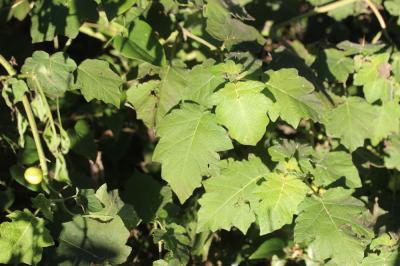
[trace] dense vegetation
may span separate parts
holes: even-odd
[[[399,265],[398,248],[400,217],[400,204],[397,194],[400,189],[400,51],[400,0],[40,0],[0,0],[0,236],[0,264],[57,265],[348,265]]]

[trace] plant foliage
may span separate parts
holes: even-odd
[[[0,263],[14,265],[308,265],[400,265],[399,247],[400,133],[400,0],[32,0],[0,0]],[[24,179],[25,170],[31,168],[40,176]]]

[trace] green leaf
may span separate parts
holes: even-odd
[[[398,0],[386,0],[384,3],[384,5],[386,9],[389,13],[390,15],[399,17],[397,21],[397,24],[400,25],[400,1]]]
[[[296,243],[308,245],[312,249],[315,254],[316,258],[323,260],[331,258],[333,262],[339,265],[359,265],[364,256],[364,250],[370,239],[373,234],[370,230],[363,225],[359,219],[362,213],[365,209],[363,203],[351,196],[352,191],[341,188],[335,188],[327,191],[322,197],[312,196],[304,200],[300,206],[300,213],[296,220],[294,235]]]
[[[351,188],[361,187],[361,181],[358,172],[357,168],[353,164],[351,155],[345,152],[341,151],[337,151],[333,152],[330,152],[319,154],[318,153],[314,163],[315,167],[313,174],[315,179],[315,183],[319,186],[322,185],[327,186],[338,180],[339,178],[344,177],[347,186]]]
[[[157,128],[157,135],[161,138],[155,149],[153,156],[153,161],[162,163],[162,178],[168,182],[178,197],[181,203],[191,196],[193,190],[201,185],[201,179],[203,175],[208,175],[210,167],[214,167],[219,162],[219,156],[217,152],[232,149],[232,144],[225,130],[221,127],[217,125],[215,116],[198,105],[192,104],[184,104],[181,109],[175,110],[165,117],[159,124]]]
[[[251,260],[266,259],[270,259],[275,255],[279,254],[277,255],[283,256],[284,254],[283,250],[286,246],[284,241],[282,239],[278,238],[270,238],[266,240],[251,254],[249,258]]]
[[[120,86],[122,85],[122,81],[120,77],[114,72],[110,68],[109,63],[105,61],[94,59],[87,59],[79,65],[77,73],[77,84],[81,91],[84,97],[88,101],[95,99],[100,100],[106,103],[110,103],[119,108],[121,95]]]
[[[28,92],[28,87],[25,82],[26,81],[20,80],[18,80],[14,78],[9,78],[11,79],[8,79],[4,86],[2,90],[2,96],[6,103],[8,107],[12,108],[16,103],[21,102],[23,97],[26,92]]]
[[[97,146],[94,140],[94,135],[90,128],[88,123],[84,120],[80,120],[75,123],[74,130],[69,130],[68,133],[70,140],[71,145],[71,149],[78,154],[83,156],[88,159],[95,160],[96,156]]]
[[[383,250],[379,254],[375,253],[368,254],[368,256],[363,259],[361,265],[364,266],[377,266],[375,265],[384,266],[390,266],[397,265],[398,263],[398,253],[395,249],[395,251],[387,251]]]
[[[15,200],[14,189],[10,188],[7,188],[7,189],[0,191],[0,211],[3,211],[10,208],[14,202]]]
[[[350,1],[342,5],[337,7],[330,10],[329,10],[327,14],[332,17],[336,20],[343,20],[348,17],[358,15],[366,12],[367,10],[368,5],[363,5],[365,4],[357,1]],[[323,5],[331,3],[331,1],[329,0],[307,0],[312,4],[318,6],[323,6]],[[372,2],[377,2],[378,4],[382,1],[378,0],[372,0]]]
[[[131,104],[135,108],[137,118],[143,121],[147,127],[151,128],[155,128],[156,119],[156,115],[158,103],[158,99],[157,94],[159,91],[160,81],[156,80],[152,80],[147,82],[136,84],[129,88],[126,92],[127,102]]]
[[[124,204],[120,210],[119,209],[118,215],[122,220],[123,221],[126,228],[130,231],[136,228],[139,224],[141,220],[140,219],[136,211],[132,205],[128,204]]]
[[[196,102],[201,105],[207,107],[212,107],[212,95],[216,88],[222,84],[225,80],[221,71],[214,71],[212,70],[221,66],[219,65],[211,66],[211,59],[201,65],[197,65],[190,70],[186,76],[187,95],[185,96],[185,100],[190,100]]]
[[[373,125],[370,123],[376,118],[376,112],[373,107],[360,97],[347,97],[344,102],[333,109],[325,113],[324,116],[325,125],[328,135],[341,139],[341,143],[351,151],[353,151],[364,144],[364,140],[370,137],[370,134],[373,129]]]
[[[90,214],[84,216],[97,219],[103,222],[108,222],[115,218],[120,210],[123,206],[124,204],[120,198],[119,193],[117,189],[109,191],[107,189],[107,184],[103,184],[96,192],[96,196],[102,204],[104,206],[101,210],[93,212],[90,212]]]
[[[91,21],[96,22],[98,19],[97,5],[95,1],[91,0],[79,1],[70,1],[66,2],[62,0],[37,0],[33,9],[31,17],[31,29],[30,31],[33,43],[53,40],[56,35],[63,35],[73,39],[78,35],[80,26],[86,21]]]
[[[206,107],[212,107],[212,101],[211,96],[215,89],[224,81],[223,72],[215,70],[216,66],[212,66],[212,62],[208,62],[195,67],[190,71],[181,68],[168,66],[162,68],[160,76],[162,81],[154,80],[135,85],[128,89],[127,94],[127,101],[135,108],[138,118],[143,120],[148,127],[152,128],[175,106],[182,100],[188,100],[196,102]],[[214,67],[213,70],[209,68]]]
[[[255,220],[255,214],[251,208],[251,204],[255,199],[253,192],[257,186],[257,182],[268,175],[269,171],[259,158],[255,157],[251,157],[248,161],[237,161],[229,160],[226,167],[222,169],[220,175],[212,177],[204,181],[205,193],[199,201],[201,206],[198,212],[198,222],[197,233],[208,230],[215,231],[221,229],[230,230],[233,225],[246,234],[249,227]]]
[[[399,133],[400,123],[400,112],[399,105],[397,101],[392,101],[383,104],[382,106],[375,106],[376,117],[372,123],[373,127],[373,131],[372,133],[371,140],[372,144],[376,145],[383,139],[388,137],[391,133],[395,133],[395,134]]]
[[[309,189],[295,174],[277,173],[273,172],[266,175],[266,181],[256,188],[254,192],[257,198],[253,205],[254,210],[256,214],[258,223],[260,228],[260,234],[264,235],[279,229],[286,224],[291,224],[293,217],[297,212],[298,206],[303,200],[309,190]]]
[[[129,30],[129,34],[127,38],[120,36],[115,37],[113,44],[114,48],[120,52],[124,56],[128,58],[150,63],[154,65],[160,66],[166,64],[166,60],[165,53],[161,45],[156,38],[150,25],[145,22],[140,20],[136,20],[133,25]]]
[[[368,102],[373,103],[378,100],[381,100],[382,102],[386,102],[390,101],[393,97],[395,93],[398,88],[396,88],[397,84],[392,81],[394,80],[389,79],[379,78],[377,79],[372,81],[364,85],[363,89],[365,98]]]
[[[32,207],[37,208],[35,209],[40,209],[40,211],[47,220],[53,221],[53,219],[54,205],[50,199],[46,198],[44,194],[40,193],[35,197],[31,199],[32,203]]]
[[[370,246],[369,245],[370,250],[376,251],[380,250],[396,248],[397,240],[387,233],[385,233],[372,240]]]
[[[184,69],[176,67],[167,66],[162,69],[160,76],[161,78],[161,84],[156,96],[159,100],[156,113],[156,124],[175,106],[188,94],[187,91],[188,89],[186,85],[187,75],[187,71]]]
[[[268,148],[268,152],[270,155],[272,160],[276,162],[283,161],[286,159],[289,159],[294,157],[297,155],[300,160],[314,154],[314,151],[311,146],[310,146],[306,144],[301,144],[291,140],[287,141],[286,139],[281,143],[274,143],[274,145]]]
[[[129,231],[125,228],[124,224],[120,218],[116,217],[111,221],[107,223],[103,223],[89,218],[84,218],[81,216],[75,216],[72,221],[61,224],[63,228],[60,234],[59,239],[60,244],[57,249],[58,260],[62,266],[73,265],[88,266],[93,264],[98,264],[105,265],[109,264],[114,265],[124,263],[131,252],[131,248],[125,244],[129,236]]]
[[[391,238],[388,234],[384,234],[376,238],[372,241],[370,245],[370,249],[376,253],[370,253],[364,258],[362,262],[362,266],[373,266],[378,265],[387,266],[398,265],[398,253],[396,240]]]
[[[207,32],[216,39],[224,42],[225,47],[229,50],[232,46],[238,44],[242,42],[252,41],[256,41],[258,44],[263,45],[265,41],[263,37],[254,27],[247,25],[238,19],[232,17],[223,0],[209,0],[206,7],[207,26],[206,27]]]
[[[108,222],[118,216],[120,217],[126,226],[129,226],[129,228],[135,228],[139,221],[138,215],[136,214],[135,210],[132,205],[126,204],[122,201],[119,195],[119,190],[117,189],[112,190],[108,191],[107,184],[103,184],[96,192],[95,196],[99,199],[103,207],[100,209],[93,211],[89,210],[89,214],[84,216],[89,218],[97,219],[102,222]]]
[[[25,136],[25,144],[22,150],[19,151],[18,158],[19,162],[26,165],[31,165],[38,161],[39,159],[35,143],[32,137],[28,136]]]
[[[265,86],[263,83],[255,81],[247,81],[245,82],[229,83],[222,89],[217,92],[214,96],[217,106],[216,111],[217,121],[228,129],[230,136],[241,144],[250,145],[256,145],[258,141],[262,138],[266,130],[266,127],[269,121],[267,115],[268,107],[273,103],[265,95],[261,93]]]
[[[50,97],[62,97],[66,91],[69,90],[74,81],[73,73],[76,68],[75,62],[62,52],[58,52],[52,55],[50,55],[43,51],[37,51],[32,54],[32,57],[27,58],[21,70],[22,73],[31,75],[34,77],[28,79],[28,84],[31,89],[35,88],[36,84],[33,79],[36,78],[38,82],[43,89],[45,94]]]
[[[154,243],[161,241],[164,243],[165,248],[171,252],[170,257],[178,261],[180,265],[187,265],[189,260],[190,252],[190,241],[189,237],[185,228],[177,224],[173,223],[167,226],[166,228],[160,229],[155,230],[154,235]]]
[[[137,1],[138,0],[101,0],[101,4],[106,14],[109,21],[111,21],[115,16],[120,15],[125,12],[134,5]]]
[[[381,50],[385,47],[384,43],[373,44],[363,43],[362,44],[356,43],[351,42],[346,40],[339,43],[337,46],[338,49],[344,50],[346,55],[355,55],[359,54],[366,55],[370,55],[375,53]]]
[[[147,223],[152,221],[156,217],[158,213],[166,203],[172,201],[172,192],[168,187],[164,187],[152,177],[148,175],[137,172],[128,180],[124,187],[125,189],[121,196],[124,201],[133,205],[140,218]]]
[[[381,98],[381,99],[385,100],[389,98],[392,90],[392,84],[388,79],[390,75],[390,71],[391,67],[388,61],[390,56],[389,53],[383,53],[365,57],[356,57],[356,72],[354,75],[354,79],[353,84],[355,85],[364,86],[364,92],[366,100],[371,103]]]
[[[317,58],[313,66],[317,71],[320,78],[329,80],[330,81],[338,81],[344,83],[348,79],[349,75],[354,72],[354,63],[352,59],[347,57],[345,52],[335,49],[325,49]]]
[[[31,10],[30,3],[28,0],[19,0],[19,1],[13,4],[10,11],[8,15],[9,19],[10,17],[14,17],[20,21],[23,21],[30,11]]]
[[[266,84],[269,91],[273,94],[275,101],[269,111],[269,115],[272,121],[275,121],[279,116],[292,126],[296,128],[302,118],[310,118],[315,121],[319,120],[323,110],[322,104],[314,92],[314,86],[304,78],[298,75],[297,69],[281,69],[277,71],[268,71],[267,74],[269,78]]]
[[[387,143],[386,142],[385,153],[388,155],[384,157],[385,166],[390,169],[394,169],[400,170],[400,136],[396,135],[391,137]]]
[[[100,200],[96,197],[94,189],[80,189],[78,195],[77,202],[84,207],[84,209],[90,212],[96,212],[101,211],[104,207]]]
[[[169,263],[167,261],[159,259],[160,260],[153,261],[153,262],[152,266],[169,266]]]
[[[0,224],[0,263],[11,264],[18,264],[23,263],[31,265],[36,265],[41,261],[43,248],[55,245],[49,232],[45,227],[44,219],[36,218],[27,208],[22,211],[15,211],[7,215],[11,222],[4,222]]]

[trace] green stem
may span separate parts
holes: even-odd
[[[73,39],[69,38],[65,44],[63,50],[64,54],[65,53],[72,43]]]
[[[340,0],[324,5],[325,6],[316,7],[312,10],[308,12],[292,18],[288,20],[278,24],[272,28],[272,34],[278,30],[276,29],[278,29],[291,24],[294,22],[304,19],[308,18],[315,15],[325,13],[332,11],[336,9],[355,2],[358,1],[362,1],[360,0]]]
[[[63,129],[61,117],[60,110],[59,102],[59,98],[57,96],[56,101],[57,117],[60,128]]]
[[[46,158],[43,150],[38,131],[37,125],[35,121],[33,113],[28,99],[26,95],[24,95],[22,101],[25,111],[27,115],[28,121],[30,125],[33,136],[39,159],[40,164],[44,177],[47,177],[48,173]]]
[[[189,31],[183,27],[181,27],[182,33],[184,37],[185,41],[187,38],[188,37],[196,41],[201,44],[205,45],[206,46],[212,51],[217,50],[218,48],[205,40],[193,34]]]
[[[40,166],[44,176],[45,177],[47,178],[48,172],[47,164],[46,159],[40,139],[40,138],[36,122],[35,121],[34,117],[28,98],[25,94],[22,99],[22,101],[28,120],[32,133],[37,151],[39,158]],[[12,76],[16,75],[16,72],[8,61],[1,55],[0,56],[0,63],[6,70],[10,76]]]
[[[17,75],[4,75],[0,76],[0,81],[2,80],[6,80],[14,77],[15,78],[23,79],[27,78],[31,78],[32,76],[29,74],[19,74]]]
[[[315,7],[314,10],[317,13],[326,13],[334,10],[344,6],[361,0],[340,0],[320,7]]]
[[[54,120],[52,116],[52,113],[50,107],[48,103],[42,87],[36,77],[35,76],[31,79],[33,80],[43,102],[47,112],[50,124],[52,130],[54,135],[57,135],[57,133]]]
[[[8,61],[1,55],[0,56],[0,63],[5,69],[10,76],[12,76],[16,75],[16,72]]]

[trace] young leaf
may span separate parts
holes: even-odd
[[[31,199],[32,203],[32,206],[35,208],[40,209],[40,211],[47,220],[53,221],[53,218],[54,206],[51,200],[47,198],[46,198],[44,194],[40,193],[35,197]]]
[[[86,100],[89,101],[93,99],[101,100],[103,102],[112,104],[118,108],[119,108],[121,95],[120,86],[122,85],[122,81],[120,77],[114,72],[110,68],[108,62],[100,60],[94,59],[87,59],[79,65],[77,73],[77,84]]]
[[[153,160],[162,164],[162,176],[170,185],[182,203],[191,196],[193,190],[201,185],[201,176],[209,174],[209,167],[213,167],[219,160],[219,156],[217,152],[232,149],[232,144],[225,130],[221,127],[217,125],[215,116],[198,105],[192,104],[184,104],[181,109],[175,110],[165,117],[159,124],[157,128],[157,135],[161,138],[154,151]]]
[[[90,214],[86,217],[94,218],[99,220],[103,222],[108,222],[115,218],[120,210],[123,206],[124,204],[120,198],[119,195],[118,190],[114,190],[108,191],[107,188],[107,184],[103,184],[96,192],[96,196],[102,204],[105,207],[100,210],[95,212],[90,212]]]
[[[115,37],[113,44],[114,48],[120,52],[124,56],[128,58],[150,63],[154,65],[161,66],[166,64],[166,60],[165,55],[163,48],[155,36],[150,25],[145,22],[141,20],[136,20],[129,31],[129,34],[127,38],[120,36]]]
[[[214,96],[215,101],[217,105],[216,111],[217,121],[228,129],[230,136],[241,144],[250,145],[256,145],[259,140],[263,137],[267,125],[269,121],[266,112],[267,114],[268,107],[273,103],[265,95],[261,93],[265,86],[263,83],[255,81],[247,81],[245,82],[229,83],[222,89],[217,92]]]
[[[58,97],[63,96],[66,91],[69,90],[74,81],[73,73],[76,68],[75,62],[62,52],[58,52],[52,55],[50,55],[43,51],[37,51],[32,54],[32,56],[26,59],[21,71],[23,73],[32,75],[32,78],[28,78],[28,84],[31,89],[36,88],[36,83],[32,80],[35,78],[43,89],[45,94],[50,97]]]
[[[0,263],[9,264],[18,264],[23,263],[31,265],[36,265],[41,261],[43,248],[54,245],[53,240],[48,230],[44,227],[45,224],[43,219],[35,217],[27,208],[22,211],[15,211],[7,215],[11,222],[4,222],[0,224]]]
[[[130,228],[135,228],[139,220],[139,219],[132,205],[126,204],[122,201],[119,195],[119,191],[116,189],[109,191],[107,189],[107,184],[103,184],[96,192],[95,196],[96,196],[104,207],[98,210],[92,211],[89,210],[89,214],[84,216],[89,218],[97,219],[102,222],[108,222],[118,216],[121,218],[125,225],[129,225]]]
[[[372,130],[372,126],[371,121],[375,120],[376,114],[374,108],[361,98],[357,97],[348,97],[342,104],[324,114],[325,126],[328,134],[341,139],[341,143],[348,148],[351,152],[364,144],[364,140],[370,137],[370,133]]]
[[[365,209],[363,203],[351,196],[352,191],[341,188],[335,188],[327,191],[322,197],[314,196],[305,199],[299,206],[300,213],[296,220],[294,235],[296,243],[309,245],[315,253],[316,258],[323,260],[331,258],[333,262],[339,265],[358,265],[364,257],[364,249],[373,235],[371,231],[362,224],[359,220],[362,213]]]
[[[125,244],[129,236],[129,231],[125,228],[124,224],[120,218],[116,217],[111,221],[107,223],[100,222],[89,218],[84,218],[81,216],[75,216],[72,221],[63,223],[63,228],[60,234],[59,239],[60,244],[57,249],[57,253],[58,261],[63,265],[91,265],[92,263],[105,265],[109,264],[114,265],[124,263],[132,250]]]
[[[254,210],[257,217],[257,220],[260,227],[260,235],[267,234],[281,228],[283,225],[292,223],[293,215],[297,214],[298,205],[302,202],[309,189],[296,175],[283,173],[274,173],[276,172],[267,174],[266,181],[256,188],[254,192],[257,197],[253,205]]]
[[[173,223],[168,225],[165,229],[157,229],[154,233],[154,243],[161,241],[165,244],[165,248],[171,252],[170,257],[175,260],[178,261],[179,265],[187,265],[189,260],[190,252],[190,240],[187,233],[185,228],[177,224]]]
[[[283,161],[286,159],[294,158],[297,154],[299,160],[304,159],[306,159],[309,155],[313,155],[314,151],[312,147],[306,144],[301,144],[291,140],[287,141],[285,139],[283,143],[276,143],[272,146],[268,148],[268,152],[270,155],[272,160],[276,162]]]
[[[18,80],[14,78],[10,78],[4,85],[1,92],[2,96],[6,103],[8,107],[12,108],[15,103],[21,102],[23,97],[26,92],[28,92],[28,87],[25,82],[26,81],[20,80]]]
[[[198,213],[198,222],[197,233],[208,230],[215,231],[221,229],[230,230],[233,225],[246,234],[249,227],[255,220],[255,215],[250,205],[255,199],[253,192],[257,186],[257,182],[268,175],[269,171],[259,158],[255,157],[251,157],[248,161],[238,161],[228,160],[226,168],[222,169],[220,175],[212,177],[204,182],[205,193],[199,201],[201,207]]]
[[[281,69],[277,71],[268,71],[267,74],[269,78],[266,84],[269,91],[273,94],[275,101],[268,112],[271,120],[275,121],[279,116],[293,127],[297,127],[301,118],[310,118],[315,121],[318,121],[323,111],[322,105],[314,93],[313,94],[314,89],[313,85],[304,78],[298,75],[297,69]]]

